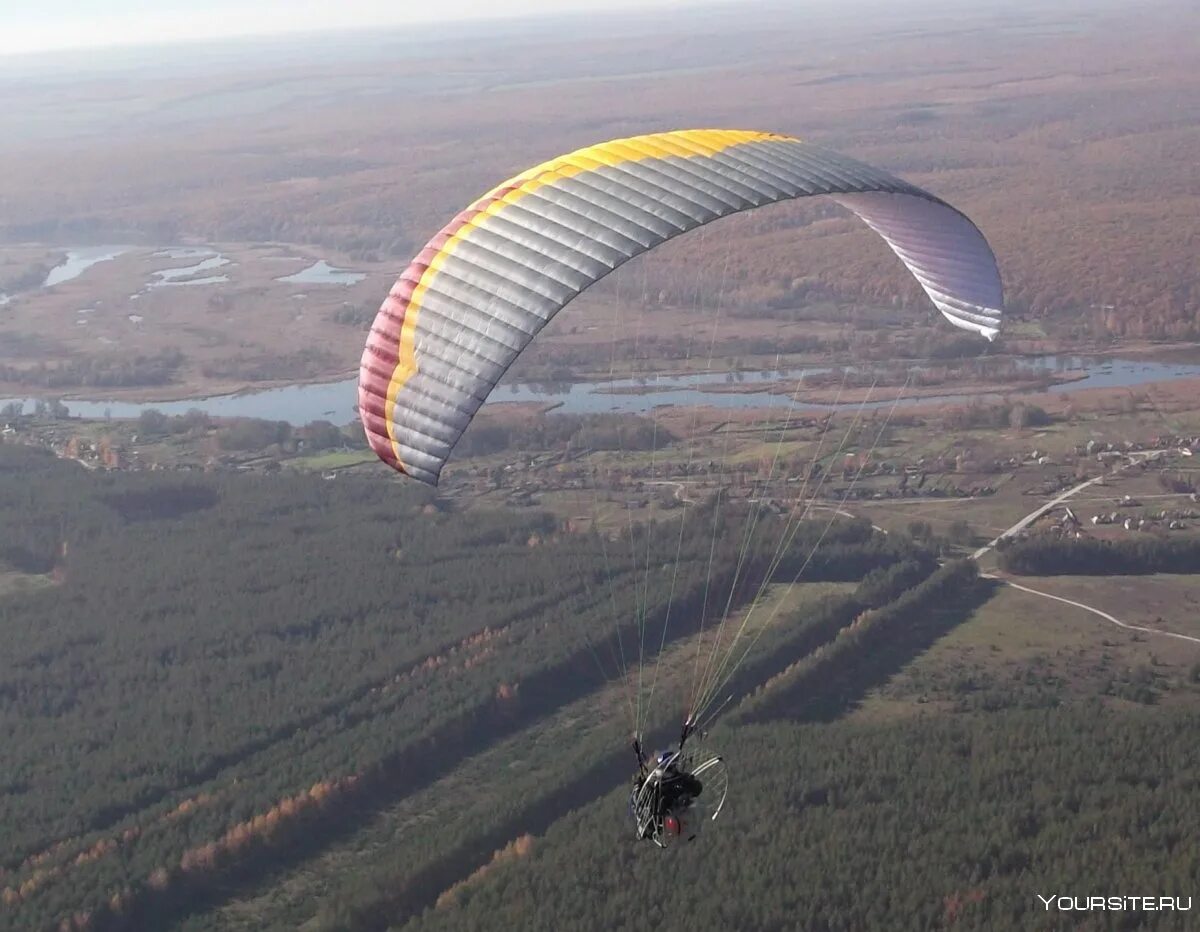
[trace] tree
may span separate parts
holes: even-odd
[[[168,433],[170,429],[170,418],[158,409],[151,408],[141,411],[138,420],[138,432],[140,436],[158,436]]]
[[[329,420],[318,420],[309,423],[297,432],[299,438],[304,440],[306,446],[312,450],[321,450],[335,448],[342,446],[344,441],[343,435],[340,429]]]

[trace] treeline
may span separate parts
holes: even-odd
[[[943,415],[943,423],[952,430],[960,430],[984,428],[1020,428],[1045,426],[1052,422],[1050,415],[1040,406],[1023,402],[1004,401],[996,404],[984,404],[976,402],[950,410]]]
[[[42,363],[32,366],[0,365],[0,381],[36,386],[51,389],[87,387],[130,387],[167,385],[174,381],[177,372],[186,360],[184,354],[178,350],[170,349],[154,354],[121,355],[109,354],[81,357],[54,363]]]
[[[289,354],[269,355],[237,355],[204,362],[200,370],[207,379],[234,379],[252,382],[281,380],[296,381],[313,378],[327,373],[336,368],[338,360],[334,354],[327,349],[307,348]]]
[[[866,519],[855,519],[845,523],[840,534],[831,538],[828,534],[818,548],[813,540],[797,539],[779,559],[772,581],[786,583],[796,578],[841,581],[863,580],[867,587],[864,604],[876,604],[888,594],[908,588],[911,579],[929,571],[934,558],[931,552],[914,547],[913,542],[901,535],[884,536],[875,533]],[[769,537],[755,547],[764,558],[773,549],[775,541]]]
[[[503,422],[489,417],[477,418],[469,427],[456,447],[456,455],[464,457],[483,456],[511,449],[526,450],[557,450],[566,448],[577,451],[598,450],[646,451],[666,448],[676,439],[667,429],[650,418],[625,414],[570,415],[550,412],[547,416],[512,422]]]
[[[366,441],[356,423],[341,428],[326,420],[317,420],[296,428],[288,422],[256,418],[214,418],[199,409],[191,409],[181,415],[168,415],[157,409],[142,410],[137,420],[137,436],[143,440],[180,436],[196,438],[212,432],[220,449],[224,451],[255,451],[278,447],[282,452],[295,453],[301,450],[309,452],[348,447],[362,448]]]
[[[534,341],[518,358],[506,377],[508,383],[566,383],[608,374],[615,358],[617,373],[653,371],[650,363],[702,361],[708,356],[709,344],[692,336],[626,332],[613,336],[598,335],[595,342],[583,344]],[[721,356],[713,364],[736,371],[738,357],[775,357],[792,354],[810,354],[831,355],[845,352],[853,346],[850,335],[806,333],[803,327],[768,337],[739,336],[734,325],[722,328],[716,347]],[[653,309],[638,309],[635,314],[647,314],[645,329],[654,328]],[[712,314],[697,312],[697,325],[713,322]],[[602,330],[609,324],[602,318],[598,321]],[[634,331],[641,329],[633,326],[626,329]]]
[[[828,387],[908,384],[912,388],[938,386],[948,383],[961,383],[965,381],[989,381],[1019,387],[1018,383],[1035,384],[1048,382],[1046,371],[1021,365],[1020,361],[1011,358],[983,357],[977,352],[968,358],[946,356],[959,361],[940,365],[926,364],[916,368],[902,362],[895,362],[882,366],[878,365],[867,368],[834,366],[823,372],[806,373],[803,377],[805,387]],[[972,345],[978,352],[979,344],[975,340]],[[897,347],[893,342],[891,346],[894,353]]]
[[[52,262],[43,260],[34,262],[27,267],[23,271],[14,273],[0,280],[0,294],[13,294],[41,286],[48,276],[53,267],[66,258],[64,254],[60,254]]]
[[[380,301],[370,301],[357,305],[346,303],[331,315],[331,319],[337,323],[366,331],[370,327],[378,314],[380,307]]]
[[[721,327],[712,366],[734,374],[745,368],[762,369],[781,356],[849,356],[856,361],[887,363],[893,371],[888,376],[915,385],[934,385],[961,378],[993,378],[1028,386],[1048,381],[1044,372],[1023,368],[1010,361],[987,357],[988,345],[967,335],[959,336],[928,321],[900,320],[904,327],[888,323],[888,312],[864,313],[852,305],[791,308],[786,317],[799,325],[785,332],[764,337],[738,335],[736,323]],[[616,333],[609,338],[600,335],[591,343],[535,342],[521,354],[506,378],[510,382],[557,387],[607,374],[615,356],[618,373],[648,372],[663,363],[704,361],[710,352],[707,343],[685,333],[650,333]],[[896,359],[958,361],[957,365],[910,370],[894,363]],[[841,384],[842,369],[833,374],[809,374],[804,380],[814,385],[825,383]],[[697,326],[713,324],[716,316],[713,310],[691,308]],[[847,385],[872,384],[876,372],[848,375]],[[645,316],[644,328],[652,330],[657,327],[653,306],[632,312]],[[836,325],[818,328],[803,325],[809,323]],[[602,328],[609,322],[603,316],[596,318]]]
[[[1061,540],[1040,536],[1004,543],[998,550],[1000,568],[1006,572],[1021,575],[1141,575],[1159,573],[1200,574],[1200,538],[1180,536],[1166,538],[1143,534],[1133,538],[1120,540],[1074,539]]]
[[[979,603],[989,589],[979,581],[976,564],[966,559],[947,563],[923,578],[920,566],[894,567],[874,585],[879,593],[852,624],[839,631],[835,639],[775,679],[754,698],[743,704],[737,716],[741,722],[760,722],[780,715],[806,720],[826,720],[834,718],[886,676],[962,619]],[[906,587],[893,601],[883,598],[910,580],[921,580],[910,588]]]
[[[930,579],[938,568],[934,554],[896,535],[891,535],[881,543],[881,535],[874,535],[853,547],[841,545],[843,553],[854,549],[860,566],[872,561],[874,567],[862,577],[852,592],[827,596],[794,612],[785,614],[772,623],[777,628],[760,650],[746,654],[744,668],[735,676],[729,676],[719,692],[724,695],[735,695],[740,702],[731,718],[740,721],[761,711],[763,691],[769,690],[772,696],[778,696],[780,684],[791,684],[795,689],[803,690],[806,681],[794,679],[796,672],[807,669],[817,658],[824,657],[852,626],[857,626],[868,612],[886,607]],[[894,650],[884,651],[892,663],[907,655],[905,639],[900,637]],[[798,578],[792,573],[777,575],[775,582],[787,584]],[[807,569],[803,579],[811,581],[824,579],[819,570],[809,575]],[[863,688],[875,684],[868,676],[860,676],[858,683]],[[854,657],[845,653],[840,659],[853,665]],[[854,578],[848,575],[833,577],[844,581]],[[881,668],[876,667],[869,673],[878,677]],[[815,690],[809,698],[814,699],[821,691]]]

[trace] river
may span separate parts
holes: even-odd
[[[795,368],[782,374],[774,371],[660,376],[644,380],[624,379],[605,381],[533,385],[518,383],[500,385],[488,403],[533,403],[556,406],[556,410],[567,413],[646,413],[661,405],[693,406],[700,405],[729,409],[782,408],[790,406],[790,395],[770,390],[779,385],[793,386],[806,375],[829,374],[831,367]],[[323,419],[341,424],[353,419],[358,382],[353,378],[329,383],[302,384],[258,391],[177,401],[134,403],[97,398],[64,400],[69,415],[87,418],[136,418],[143,410],[154,409],[173,416],[196,408],[216,417],[249,417],[286,421],[296,426]],[[1031,371],[1084,373],[1084,378],[1038,390],[1059,393],[1095,388],[1129,387],[1200,376],[1200,363],[1113,358],[1065,356],[1018,357],[1018,366]],[[948,393],[904,400],[905,406],[930,405],[1000,397],[994,394]],[[855,401],[838,404],[797,403],[796,409],[857,410],[864,405]],[[18,401],[29,411],[36,402],[31,398],[0,398],[0,408]],[[891,406],[891,397],[865,404],[866,409]],[[741,386],[737,392],[716,390],[731,384]]]

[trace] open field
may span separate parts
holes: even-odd
[[[1014,581],[1038,590],[1098,607],[1129,624],[1200,637],[1200,578],[1186,575],[1164,575],[1145,577],[1046,577],[1023,576]],[[1147,642],[1157,652],[1172,656],[1193,657],[1195,662],[1200,662],[1200,645],[1168,641],[1141,635],[1133,635]],[[1103,626],[1105,622],[1097,617],[1094,623]],[[1071,611],[1070,607],[1063,606],[1061,612]]]
[[[344,261],[335,255],[292,247],[225,244],[171,257],[155,249],[135,248],[84,270],[78,277],[29,293],[19,293],[4,307],[3,328],[18,339],[0,352],[9,391],[51,389],[40,375],[47,368],[71,371],[72,364],[88,359],[152,357],[175,350],[183,353],[183,362],[159,385],[105,386],[114,397],[167,399],[228,392],[254,384],[269,385],[347,374],[363,340],[360,325],[339,323],[334,315],[367,306],[374,310],[395,276],[375,263],[354,263],[360,282],[280,282],[325,258],[336,268]],[[214,264],[188,276],[163,277],[207,262]],[[32,354],[21,347],[30,340],[38,340],[42,351]],[[60,382],[68,393],[84,387],[62,378]]]
[[[12,572],[0,572],[0,597],[12,594],[23,594],[53,585],[53,579],[47,575]]]
[[[335,470],[373,462],[377,460],[373,452],[329,452],[303,457],[299,457],[289,462],[290,467],[305,470]]]
[[[990,599],[968,620],[868,697],[850,718],[871,721],[989,707],[988,695],[1016,689],[1027,689],[1034,704],[1069,702],[1151,702],[1195,704],[1200,698],[1200,645],[1123,630],[1088,612],[1001,585]],[[1200,591],[1200,576],[1157,576],[1145,577],[1018,579],[1022,585],[1097,606],[1126,622],[1198,636],[1194,607]],[[1137,696],[1128,689],[1130,682],[1146,686],[1146,693]]]

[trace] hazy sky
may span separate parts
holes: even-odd
[[[534,15],[583,10],[640,9],[650,6],[688,5],[684,0],[335,0],[117,0],[0,0],[0,54],[155,42],[306,31],[393,26],[414,23]]]

